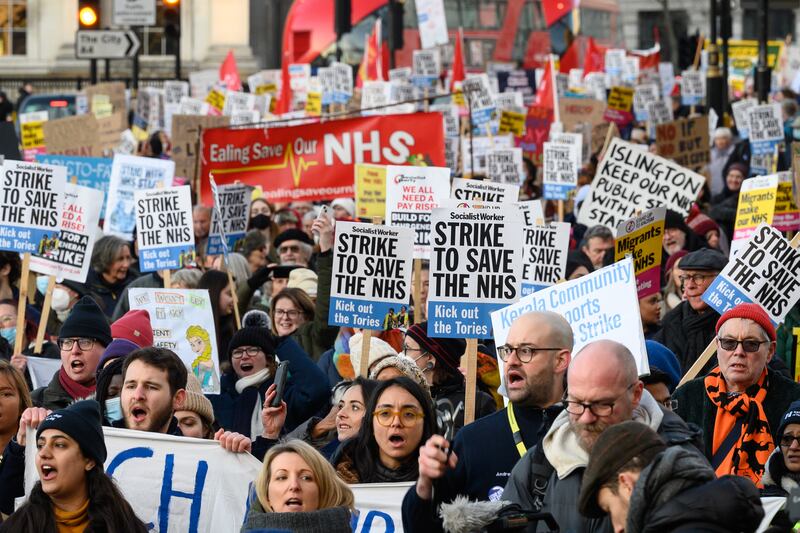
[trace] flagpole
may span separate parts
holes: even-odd
[[[557,76],[554,65],[553,55],[549,55],[549,67],[551,71],[551,89],[553,94],[554,108],[554,118],[555,122],[560,123],[560,116],[558,96],[557,83]]]

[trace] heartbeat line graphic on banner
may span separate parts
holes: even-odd
[[[278,164],[243,167],[228,169],[221,169],[212,171],[215,175],[222,174],[237,173],[245,171],[255,171],[278,170],[290,168],[295,187],[299,187],[301,175],[309,168],[318,164],[318,161],[307,161],[301,156],[295,158],[293,150],[292,143],[287,143],[282,162]]]

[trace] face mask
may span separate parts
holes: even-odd
[[[0,336],[7,340],[10,345],[13,346],[15,341],[16,335],[16,327],[11,327],[9,328],[0,328]]]
[[[121,398],[119,397],[109,399],[105,400],[106,413],[106,417],[109,421],[114,422],[122,419],[123,415],[121,407]]]
[[[262,230],[268,228],[270,224],[271,220],[270,216],[263,214],[259,214],[250,219],[251,227],[257,229]]]
[[[66,290],[57,287],[53,291],[51,302],[51,308],[57,312],[67,310],[70,302],[71,298],[69,294]]]
[[[39,276],[36,280],[37,289],[40,294],[45,295],[48,286],[49,278],[48,276]]]

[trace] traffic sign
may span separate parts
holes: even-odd
[[[116,26],[154,26],[156,23],[156,0],[113,0],[112,23]]]
[[[140,42],[135,32],[128,30],[78,30],[76,34],[76,58],[81,59],[116,59],[132,57],[136,55],[140,47]]]

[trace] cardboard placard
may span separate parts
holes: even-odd
[[[564,131],[570,132],[574,130],[576,126],[582,123],[588,123],[594,126],[595,125],[604,123],[603,115],[606,107],[604,102],[589,98],[570,98],[566,97],[559,99],[559,109],[560,113],[559,117],[564,127]]]
[[[490,313],[518,299],[520,294],[522,263],[522,217],[519,210],[434,209],[432,219],[430,285],[428,303],[428,336],[433,337],[466,338],[487,338],[491,331]]]
[[[105,82],[91,85],[84,90],[88,101],[91,103],[96,95],[107,96],[108,101],[111,105],[114,112],[118,112],[127,113],[126,96],[125,84],[122,82]]]
[[[721,314],[739,304],[749,302],[761,305],[775,324],[781,323],[787,314],[800,299],[800,252],[792,247],[779,231],[766,224],[760,224],[755,231],[745,242],[738,253],[730,259],[726,267],[713,281],[701,298],[712,308]]]
[[[699,172],[710,163],[710,145],[708,121],[708,116],[700,116],[700,117],[680,119],[673,122],[656,126],[656,139],[658,154],[665,158],[669,159],[686,168]]]
[[[414,245],[414,231],[410,228],[339,221],[337,225],[336,237],[334,245],[334,272],[331,282],[331,296],[328,323],[332,325],[380,330],[396,328],[395,319],[396,314],[406,317],[411,294],[411,273],[413,262],[411,251]]]
[[[438,207],[440,201],[449,197],[450,187],[450,169],[442,167],[386,166],[386,219],[389,226],[408,227],[415,230],[413,258],[427,258],[430,253],[431,211]]]
[[[696,199],[705,182],[704,177],[663,158],[644,151],[620,139],[614,138],[600,163],[589,194],[579,210],[578,222],[590,227],[596,224],[602,224],[615,231],[620,222],[634,215],[638,210],[664,206],[686,216],[692,204]]]
[[[636,277],[638,300],[660,291],[662,250],[666,209],[662,207],[657,207],[620,223],[617,229],[617,234],[615,242],[615,261],[620,261],[629,254],[632,258]]]
[[[175,175],[186,178],[193,178],[195,174],[196,159],[201,129],[220,127],[229,125],[230,117],[218,116],[174,115],[172,121],[172,158],[175,163]]]
[[[10,160],[4,160],[2,164],[2,180],[0,186],[0,249],[24,253],[40,253],[55,248],[60,230],[66,180],[66,167]]]
[[[84,156],[89,157],[102,155],[98,146],[99,142],[99,124],[94,115],[79,115],[46,121],[43,126],[44,135],[47,152],[51,154],[58,154]]]
[[[195,262],[194,239],[191,196],[189,185],[149,190],[134,190],[134,200],[136,211],[136,222],[138,250],[140,261],[140,272],[180,269]]]
[[[102,205],[103,193],[96,189],[73,184],[68,182],[65,186],[60,230],[53,246],[49,244],[32,253],[30,263],[31,270],[49,276],[54,276],[58,279],[66,279],[81,283],[85,283],[90,265]]]

